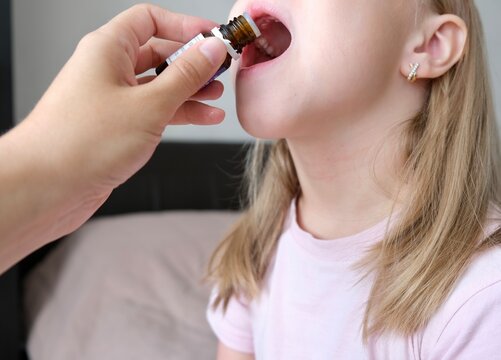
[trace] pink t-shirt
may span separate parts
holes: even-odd
[[[476,257],[450,296],[424,329],[410,337],[386,336],[370,342],[369,346],[364,346],[361,335],[361,325],[372,282],[370,276],[360,282],[361,273],[354,270],[353,266],[370,246],[381,239],[387,229],[388,219],[356,235],[334,240],[318,240],[300,228],[296,222],[295,209],[293,204],[273,261],[271,265],[260,297],[249,302],[244,299],[235,297],[231,300],[227,312],[223,315],[220,306],[215,312],[210,305],[207,312],[209,323],[220,341],[228,347],[237,351],[255,354],[256,359],[270,360],[375,359],[394,360],[413,359],[439,360],[482,359],[501,359],[501,247],[496,247]],[[491,222],[484,232],[488,234],[496,229],[499,223]]]

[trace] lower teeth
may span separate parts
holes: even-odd
[[[267,55],[272,58],[275,58],[274,54],[275,50],[274,49],[268,42],[265,38],[261,37],[260,37],[256,43],[257,43],[257,48],[263,53]]]

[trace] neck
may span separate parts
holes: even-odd
[[[405,128],[402,119],[410,119],[417,111],[388,114],[388,111],[380,111],[381,116],[362,117],[345,121],[335,120],[336,128],[323,130],[310,135],[287,140],[296,168],[301,188],[301,194],[298,200],[298,222],[301,227],[319,239],[334,239],[358,233],[385,219],[394,211],[398,210],[405,196],[406,189],[402,182],[401,176],[405,160],[402,135]],[[417,109],[420,107],[408,105],[407,109]]]

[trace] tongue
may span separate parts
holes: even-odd
[[[260,28],[262,35],[274,49],[274,53],[275,57],[279,56],[285,52],[291,43],[291,35],[287,28],[280,22],[273,21],[264,25]]]

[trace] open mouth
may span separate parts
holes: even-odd
[[[264,15],[254,20],[259,28],[262,34],[256,41],[248,46],[244,50],[244,55],[242,58],[242,67],[246,68],[251,66],[270,61],[281,56],[290,46],[292,41],[292,37],[290,32],[282,22],[270,15]]]

